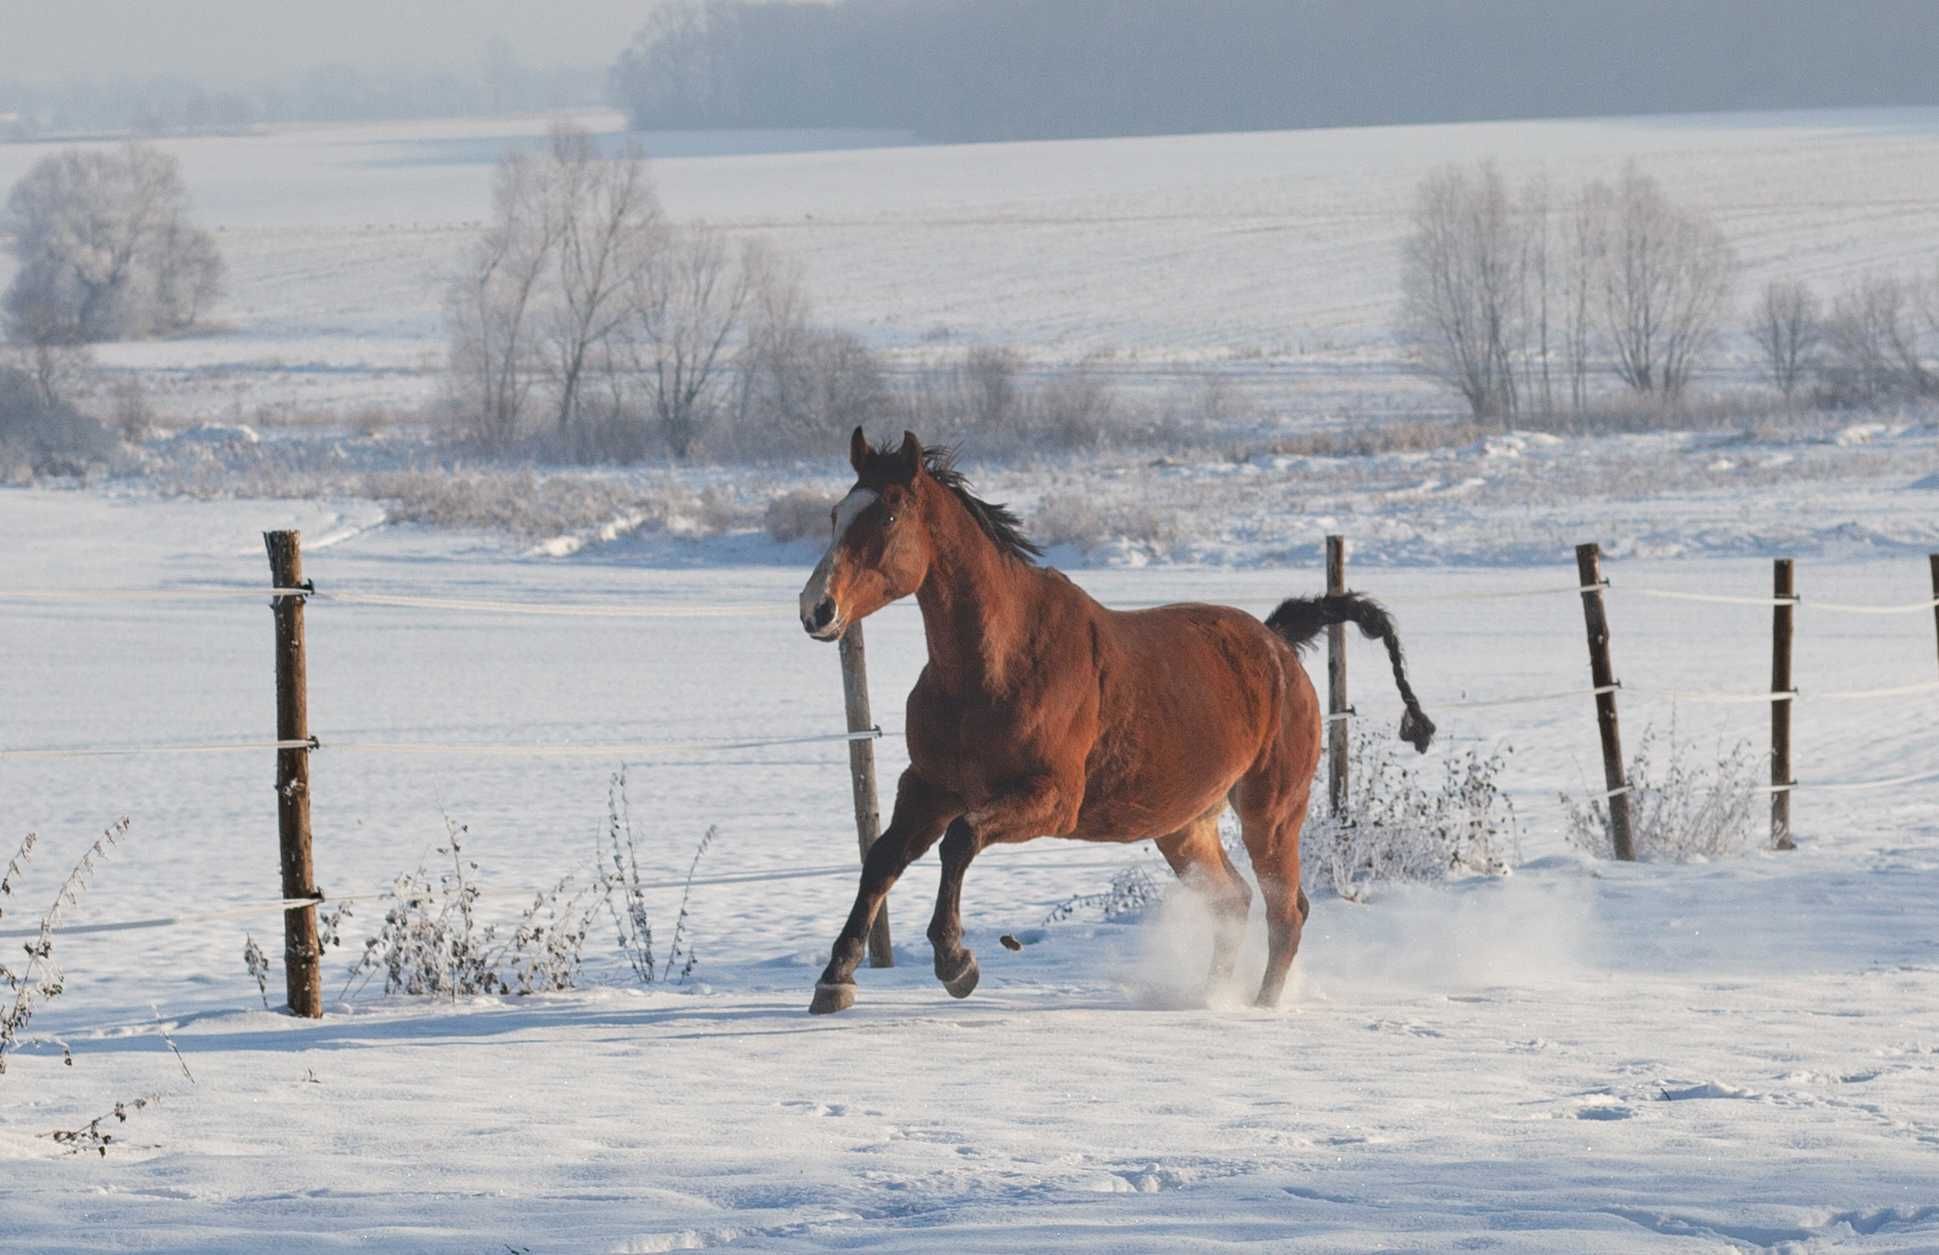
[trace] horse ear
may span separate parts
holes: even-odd
[[[871,450],[863,429],[859,424],[854,430],[851,438],[850,457],[852,467],[859,474],[863,470]]]
[[[911,432],[905,430],[902,442],[897,454],[906,478],[912,481],[921,467],[923,459],[923,447],[917,437]]]

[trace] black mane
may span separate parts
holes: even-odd
[[[956,450],[949,446],[925,446],[923,450],[924,467],[932,478],[956,497],[984,533],[1005,554],[1026,563],[1032,563],[1043,554],[1041,548],[1024,535],[1017,517],[1005,504],[988,502],[972,494],[966,475],[955,465]]]

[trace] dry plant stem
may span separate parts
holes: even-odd
[[[12,895],[14,882],[20,877],[30,860],[37,841],[37,834],[28,833],[15,853],[0,873],[0,920],[5,920],[7,901]],[[9,991],[17,991],[20,978],[4,963],[0,961],[0,980],[5,982]]]
[[[160,1094],[150,1094],[130,1100],[117,1102],[112,1110],[75,1129],[50,1131],[41,1135],[66,1148],[69,1154],[81,1154],[91,1150],[103,1158],[116,1139],[112,1133],[103,1131],[101,1127],[104,1122],[126,1123],[132,1113],[160,1101]]]
[[[174,1056],[185,1077],[191,1085],[195,1084],[195,1080],[173,1036],[169,1031],[158,1005],[150,1004],[157,1021],[157,1030],[163,1042]]]
[[[20,1044],[38,1004],[59,996],[64,990],[64,974],[54,955],[54,935],[68,909],[76,905],[86,890],[98,863],[129,829],[129,820],[122,817],[102,833],[77,862],[42,918],[36,938],[25,946],[29,961],[21,971],[6,973],[14,998],[7,1010],[0,1014],[0,1075],[6,1071],[6,1053]],[[64,1060],[71,1064],[71,1055],[63,1045]],[[24,855],[17,855],[16,862],[24,860]]]
[[[243,956],[246,968],[256,983],[265,1009],[269,1009],[267,994],[267,986],[270,969],[268,958],[251,934],[246,934]]]

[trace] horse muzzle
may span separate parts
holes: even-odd
[[[810,606],[804,606],[801,615],[802,627],[811,638],[821,641],[833,641],[840,637],[847,626],[833,598],[824,596]]]

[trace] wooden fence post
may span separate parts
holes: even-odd
[[[278,806],[282,895],[285,899],[318,898],[312,848],[309,747],[278,748],[276,779]],[[277,740],[307,742],[307,674],[304,596],[274,596]],[[284,910],[286,998],[292,1014],[308,1018],[322,1017],[321,956],[316,907]],[[303,588],[300,533],[292,530],[263,533],[275,589]]]
[[[1614,855],[1618,860],[1633,861],[1635,857],[1625,765],[1621,747],[1615,692],[1598,692],[1595,699],[1603,759]],[[1609,630],[1602,590],[1599,545],[1593,542],[1577,545],[1576,552],[1593,681],[1595,689],[1611,689],[1615,683],[1609,648]]]
[[[1935,634],[1939,637],[1939,553],[1929,555],[1932,589],[1935,602],[1934,611]]]
[[[1789,786],[1792,782],[1791,728],[1793,700],[1773,700],[1771,704],[1771,783],[1775,791],[1771,795],[1771,836],[1773,849],[1790,850],[1795,848],[1791,833]],[[1773,695],[1790,693],[1793,689],[1792,668],[1795,604],[1794,562],[1790,559],[1775,559],[1774,564],[1774,596],[1780,603],[1773,610],[1773,652],[1771,688]]]
[[[1328,722],[1329,796],[1331,813],[1337,817],[1345,813],[1348,803],[1348,720],[1337,718],[1348,710],[1346,631],[1344,624],[1332,624],[1327,627],[1328,665]],[[1340,595],[1346,592],[1344,538],[1339,535],[1328,535],[1325,542],[1326,564],[1326,590],[1328,595]]]
[[[881,829],[873,741],[864,739],[849,741],[849,751],[855,817],[861,856],[864,862]],[[847,727],[851,734],[874,729],[870,706],[862,623],[853,623],[840,638],[838,647],[841,660]],[[878,909],[868,937],[869,962],[872,968],[888,968],[894,966],[888,908],[886,899]]]

